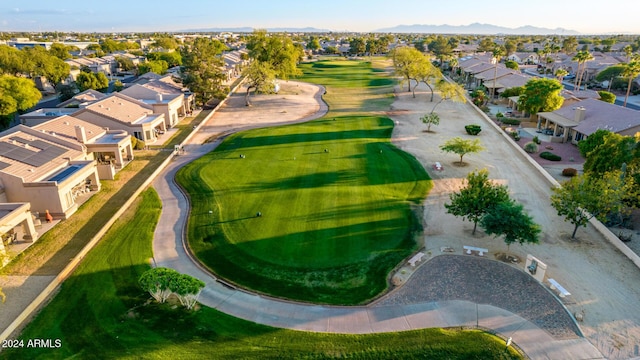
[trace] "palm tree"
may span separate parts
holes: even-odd
[[[492,57],[493,55],[492,61],[494,61],[494,79],[491,94],[491,96],[492,102],[495,95],[496,90],[497,70],[498,63],[500,62],[501,57],[505,54],[505,50],[501,47],[499,46],[495,46],[492,51]]]
[[[583,74],[586,69],[586,62],[590,61],[594,59],[593,55],[587,50],[580,50],[572,59],[573,61],[577,61],[578,65],[576,77],[575,82],[575,89],[580,91],[581,82]],[[581,68],[582,65],[582,70]]]
[[[564,76],[568,75],[568,71],[562,68],[558,69],[557,69],[554,74],[558,79],[559,82],[562,83]]]
[[[622,106],[626,107],[632,84],[633,80],[640,75],[640,54],[635,54],[631,59],[631,61],[626,64],[624,69],[621,75],[628,78],[628,86],[625,98],[624,105]]]

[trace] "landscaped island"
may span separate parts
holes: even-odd
[[[362,304],[387,289],[387,274],[416,248],[415,234],[421,229],[421,218],[416,211],[430,188],[431,183],[424,169],[415,158],[389,144],[393,123],[389,118],[372,114],[389,109],[393,81],[364,61],[326,61],[303,65],[305,79],[326,85],[330,112],[323,118],[306,123],[246,131],[229,137],[216,150],[185,167],[178,173],[177,180],[190,196],[192,209],[188,229],[189,245],[197,257],[218,275],[234,283],[257,291],[291,299],[334,304]]]

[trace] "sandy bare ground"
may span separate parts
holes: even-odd
[[[224,105],[211,117],[194,138],[190,142],[194,144],[201,144],[212,138],[250,128],[261,127],[306,121],[313,117],[318,117],[318,111],[326,113],[327,105],[320,100],[325,89],[317,85],[294,81],[281,81],[279,94],[261,95],[249,95],[250,106],[246,106],[245,96],[246,92],[246,85],[240,88],[229,97]]]
[[[640,337],[640,270],[590,226],[579,229],[575,240],[569,239],[574,226],[557,216],[549,201],[551,192],[549,183],[530,165],[512,147],[471,105],[445,101],[435,108],[441,119],[440,126],[432,126],[432,133],[425,133],[426,126],[418,119],[432,109],[438,97],[431,103],[425,88],[419,88],[415,99],[409,92],[399,90],[389,115],[396,123],[392,140],[398,147],[415,155],[431,175],[435,185],[425,203],[425,249],[433,254],[439,254],[442,246],[449,246],[461,254],[463,245],[474,245],[489,248],[491,255],[508,249],[502,240],[486,236],[479,227],[475,235],[471,235],[473,224],[445,213],[444,203],[448,202],[450,193],[459,189],[468,172],[486,167],[492,178],[508,186],[514,198],[518,200],[543,228],[540,245],[513,245],[509,251],[523,259],[530,253],[548,265],[547,278],[554,278],[572,294],[564,303],[571,313],[584,311],[584,322],[579,324],[586,337],[607,357],[613,359],[627,359],[639,355]],[[472,138],[463,131],[466,124],[480,124],[483,130],[478,137],[487,149],[479,154],[470,154],[463,157],[468,166],[462,167],[452,164],[459,159],[457,155],[442,152],[439,147],[444,141],[455,136]],[[443,164],[444,171],[435,171],[432,166],[437,161]]]

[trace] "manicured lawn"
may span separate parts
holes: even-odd
[[[192,312],[146,301],[152,298],[138,287],[137,279],[149,266],[153,233],[160,211],[160,202],[154,190],[147,190],[112,228],[98,246],[90,252],[76,271],[63,285],[60,291],[26,328],[19,338],[26,342],[30,339],[61,339],[61,347],[52,349],[42,348],[2,349],[0,359],[278,359],[324,359],[337,358],[370,359],[392,358],[397,359],[522,359],[513,349],[504,353],[504,341],[489,334],[475,330],[466,331],[435,329],[368,335],[341,335],[301,332],[268,327],[237,319],[205,307]]]
[[[217,274],[239,285],[276,296],[306,301],[339,304],[362,304],[387,289],[386,274],[417,247],[415,236],[421,229],[419,212],[415,211],[431,187],[427,174],[415,158],[389,144],[393,122],[385,117],[372,115],[371,111],[388,109],[392,80],[372,70],[370,63],[361,61],[330,61],[304,65],[305,79],[326,85],[331,112],[325,118],[307,123],[246,131],[230,137],[213,152],[182,169],[176,179],[190,195],[192,206],[188,238],[193,252]]]

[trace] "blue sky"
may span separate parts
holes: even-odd
[[[0,0],[0,31],[80,31],[84,32],[175,31],[190,29],[233,27],[269,28],[278,27],[313,27],[339,31],[344,30],[365,32],[397,25],[427,24],[434,25],[467,25],[474,22],[485,23],[513,28],[526,25],[550,28],[565,28],[588,34],[613,33],[629,33],[640,34],[640,0],[618,0],[612,3],[600,0],[534,0],[530,1],[508,0],[330,0],[315,1],[297,0],[242,0],[230,1],[208,0],[109,0],[105,1],[87,0],[24,0],[18,1]]]

